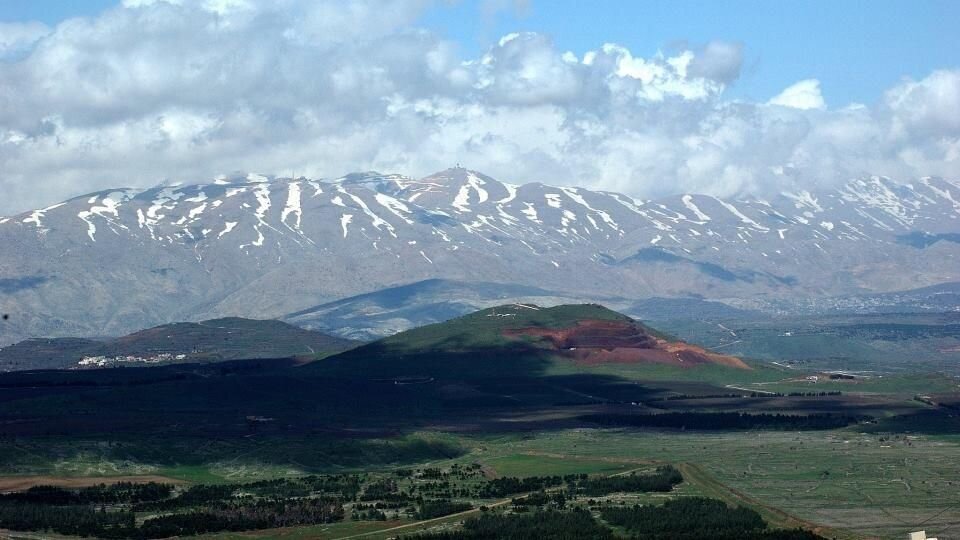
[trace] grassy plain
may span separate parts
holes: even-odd
[[[574,430],[540,434],[535,437],[484,439],[481,463],[511,462],[521,456],[564,456],[568,459],[637,463],[655,461],[689,465],[683,472],[702,470],[703,480],[693,483],[710,492],[713,481],[731,496],[781,510],[797,519],[852,532],[854,537],[902,538],[910,530],[926,527],[928,532],[957,531],[960,526],[960,475],[956,462],[960,448],[956,442],[921,436],[866,434],[851,430],[812,432],[690,433],[635,430]]]
[[[628,503],[656,503],[667,497],[700,495],[724,499],[727,503],[752,507],[773,525],[783,527],[805,526],[833,539],[902,538],[910,531],[925,528],[930,533],[948,537],[960,528],[960,475],[955,462],[960,453],[959,442],[923,436],[868,434],[849,429],[824,432],[687,433],[680,431],[614,430],[585,429],[531,434],[464,437],[461,442],[471,450],[460,458],[430,462],[429,466],[444,467],[456,463],[481,463],[491,476],[523,476],[580,473],[612,475],[651,467],[658,463],[675,463],[687,481],[670,494],[631,494],[617,496]],[[375,533],[363,538],[387,538],[391,532],[374,532],[414,521],[395,522],[347,522],[328,526],[222,535],[216,538],[342,538],[364,533]],[[416,530],[448,527],[468,516],[457,516],[403,529],[406,534]]]

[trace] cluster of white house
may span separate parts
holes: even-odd
[[[103,367],[119,365],[126,363],[159,363],[184,360],[188,356],[185,354],[178,354],[163,353],[149,357],[131,356],[133,355],[121,356],[96,356],[84,357],[78,362],[78,366],[83,367]]]

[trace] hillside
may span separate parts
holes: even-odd
[[[155,327],[117,338],[99,340],[72,338],[31,339],[0,349],[0,371],[35,369],[88,368],[158,364],[181,362],[209,362],[240,359],[282,358],[296,356],[322,357],[343,351],[355,346],[357,342],[299,328],[279,321],[236,318],[224,318],[195,323],[176,323]]]
[[[544,305],[582,303],[590,299],[572,292],[551,291],[536,287],[488,282],[473,282],[443,279],[428,279],[398,286],[390,287],[316,306],[287,315],[283,320],[302,327],[345,337],[370,341],[430,324],[437,323],[510,302],[533,303]],[[615,301],[619,307],[629,302],[622,299],[617,300],[610,298],[603,302]]]
[[[785,422],[783,428],[809,427],[804,416],[777,420],[771,413],[814,414],[830,411],[829,426],[846,425],[864,415],[912,413],[918,405],[901,398],[829,395],[821,391],[852,387],[855,382],[825,382],[823,386],[810,386],[801,370],[737,369],[739,359],[717,356],[659,333],[623,315],[597,305],[565,305],[547,309],[529,305],[504,305],[403,333],[310,363],[274,359],[157,365],[136,369],[18,371],[0,374],[0,436],[30,443],[31,453],[11,444],[0,460],[11,464],[43,454],[47,460],[88,451],[112,459],[166,466],[219,463],[252,457],[277,466],[348,466],[366,463],[397,463],[400,457],[376,440],[427,432],[478,433],[544,432],[596,426],[625,427],[667,422],[668,427],[718,428],[716,413],[729,421],[741,413],[765,413],[764,422]],[[142,351],[164,347],[166,336],[179,335],[177,343],[203,344],[225,339],[250,346],[267,335],[247,329],[277,328],[273,322],[224,320],[195,325],[172,325],[142,332],[102,345]],[[403,453],[436,456],[427,446],[415,442]],[[775,390],[799,391],[796,395],[770,393]],[[750,418],[743,428],[756,427]],[[924,379],[923,389],[934,388]]]
[[[658,364],[686,368],[707,364],[715,364],[742,369],[750,369],[738,358],[713,353],[663,334],[626,316],[596,304],[564,305],[546,308],[530,304],[510,304],[482,310],[462,317],[396,334],[311,365],[313,369],[338,373],[348,371],[398,377],[455,377],[464,379],[496,375],[500,369],[526,375],[535,375],[553,361],[566,361],[585,366],[603,364]]]

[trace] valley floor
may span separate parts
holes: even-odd
[[[702,432],[580,429],[529,434],[458,436],[455,440],[469,450],[463,456],[418,465],[443,468],[456,464],[481,464],[487,478],[509,476],[541,476],[574,474],[615,475],[670,462],[682,472],[685,482],[668,494],[619,494],[612,499],[633,503],[657,503],[669,498],[700,495],[755,509],[772,526],[784,528],[803,527],[829,538],[903,538],[907,532],[920,529],[945,537],[960,530],[960,477],[955,459],[960,455],[960,441],[946,437],[869,434],[848,428],[823,432]],[[237,538],[386,538],[426,531],[449,530],[465,519],[479,514],[478,506],[498,507],[509,505],[510,499],[474,501],[474,510],[417,522],[409,518],[382,521],[345,521],[334,524],[210,535],[220,539]],[[293,465],[281,469],[240,459],[207,467],[157,468],[154,473],[191,482],[232,483],[309,473]],[[111,464],[120,472],[133,464]],[[33,538],[37,536],[17,533],[16,537]],[[426,437],[450,435],[421,434]]]

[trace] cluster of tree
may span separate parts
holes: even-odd
[[[478,491],[470,486],[459,486],[448,481],[440,482],[428,482],[412,485],[410,489],[413,492],[418,492],[423,496],[428,496],[436,498],[465,498],[479,496]]]
[[[656,399],[650,400],[650,402],[663,401],[685,400],[708,399],[738,398],[751,397],[757,397],[761,398],[768,397],[777,397],[777,394],[759,394],[752,392],[748,397],[741,393],[703,394],[675,394]]]
[[[351,500],[356,498],[357,494],[361,491],[362,479],[360,476],[353,474],[340,474],[336,475],[317,475],[307,476],[298,480],[304,483],[313,491],[332,495],[337,494],[346,500]]]
[[[561,492],[550,494],[540,491],[520,498],[515,498],[511,501],[515,509],[529,507],[536,507],[540,508],[547,507],[553,507],[559,509],[565,508],[567,499],[566,495]]]
[[[414,488],[418,489],[421,491],[446,490],[451,487],[451,483],[445,479],[441,481],[435,481],[423,482],[414,485]]]
[[[356,500],[362,489],[363,481],[360,475],[341,474],[339,475],[313,475],[301,478],[268,480],[241,484],[226,484],[216,485],[200,484],[194,485],[175,497],[169,498],[172,492],[169,486],[165,491],[161,491],[163,486],[151,488],[142,487],[151,484],[141,484],[137,497],[124,502],[138,503],[132,508],[136,511],[162,511],[201,506],[231,500],[240,494],[248,494],[271,499],[282,499],[304,497],[314,494],[346,500]],[[386,498],[396,490],[396,484],[392,480],[384,483],[373,483],[368,486],[368,493],[371,489]],[[57,501],[49,504],[62,504]],[[135,489],[139,486],[131,484]]]
[[[15,502],[54,505],[127,504],[162,500],[170,497],[173,489],[173,485],[156,483],[138,484],[124,482],[110,485],[103,484],[76,489],[67,489],[55,486],[34,486],[25,491],[0,495],[0,502]]]
[[[107,512],[92,506],[56,506],[45,504],[18,502],[0,502],[0,528],[24,531],[52,531],[63,535],[92,536],[103,538],[128,538],[135,529],[135,515],[131,512]]]
[[[226,531],[237,531],[250,530],[264,527],[258,527],[256,523],[251,520],[241,519],[235,519],[225,516],[202,511],[193,511],[195,512],[164,515],[146,520],[139,530],[139,537],[147,539],[164,538],[179,536],[186,536]]]
[[[352,506],[354,510],[376,510],[393,509],[393,510],[406,508],[410,509],[410,513],[412,514],[416,511],[407,502],[401,501],[380,501],[370,504],[358,503]]]
[[[193,507],[225,500],[232,498],[239,487],[238,485],[232,485],[228,484],[218,485],[197,484],[189,488],[174,498],[155,501],[150,501],[137,504],[132,508],[136,511],[163,511],[181,508]]]
[[[313,475],[297,478],[289,478],[265,480],[236,485],[234,487],[241,492],[254,494],[259,496],[279,498],[288,497],[301,497],[315,493],[320,495],[337,496],[345,500],[354,500],[361,491],[366,475],[362,474],[332,474],[330,475]]]
[[[306,483],[292,479],[274,479],[248,483],[242,486],[242,492],[251,494],[262,497],[279,498],[304,497],[311,494],[314,490]]]
[[[359,510],[355,509],[351,516],[351,520],[358,521],[387,521],[387,515],[381,509],[373,509]]]
[[[392,479],[385,479],[367,484],[362,494],[358,499],[362,501],[368,501],[379,500],[391,495],[396,494],[398,490],[397,482]]]
[[[761,413],[757,414],[738,412],[672,412],[666,413],[641,415],[615,414],[601,414],[585,415],[580,419],[611,427],[643,427],[672,428],[698,430],[739,430],[762,429],[802,430],[824,430],[841,428],[858,422],[866,418],[844,415],[822,414],[796,415]]]
[[[465,480],[482,476],[482,466],[478,463],[471,463],[473,464],[465,465],[453,464],[451,467],[451,475],[461,480]]]
[[[435,468],[426,468],[421,470],[419,474],[421,478],[430,479],[441,479],[445,478],[449,475],[441,470],[443,469]]]
[[[303,499],[244,501],[216,504],[186,513],[164,515],[146,520],[137,532],[136,537],[145,538],[165,538],[175,536],[187,536],[222,531],[240,531],[337,522],[344,519],[345,512],[343,506],[338,499],[324,498],[309,498]]]
[[[580,509],[565,512],[555,511],[538,512],[519,515],[501,515],[490,513],[483,513],[480,517],[468,519],[461,530],[419,535],[414,538],[434,540],[560,540],[583,539],[611,540],[615,538],[612,532],[594,519],[588,511]]]
[[[839,391],[821,391],[819,392],[793,392],[789,393],[769,392],[751,392],[748,394],[734,393],[706,394],[677,394],[643,401],[644,404],[657,408],[656,403],[661,402],[684,400],[730,399],[741,399],[745,398],[758,399],[768,399],[786,397],[816,397],[839,396],[843,393]]]
[[[612,525],[622,527],[632,534],[651,540],[699,540],[704,539],[727,540],[816,540],[819,536],[804,530],[768,530],[767,525],[757,512],[743,507],[731,508],[720,500],[698,497],[672,499],[660,506],[608,506],[601,509],[601,518]]]
[[[575,493],[592,497],[605,495],[620,492],[669,492],[676,485],[684,481],[680,472],[672,466],[663,466],[657,468],[653,474],[635,474],[581,479],[571,486]]]
[[[524,478],[510,477],[497,478],[486,483],[480,488],[480,498],[494,498],[503,497],[519,493],[534,491],[538,491],[563,484],[565,480],[559,476],[550,476],[548,477],[528,477]]]
[[[469,503],[442,499],[436,500],[424,500],[420,505],[415,517],[420,520],[435,518],[466,511],[474,508]]]
[[[113,539],[127,538],[144,539],[200,534],[221,531],[238,531],[335,522],[344,519],[344,508],[338,499],[310,498],[281,500],[241,500],[228,503],[216,503],[183,513],[175,513],[148,519],[138,528],[135,522],[135,513],[127,510],[107,511],[103,506],[89,505],[63,506],[22,502],[0,502],[0,528],[25,531],[52,531],[60,534]]]

